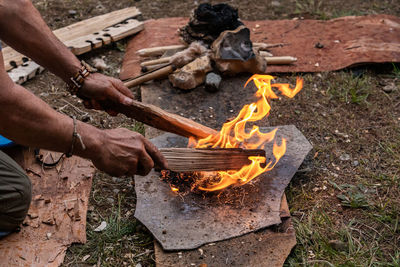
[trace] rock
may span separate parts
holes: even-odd
[[[330,240],[329,243],[330,246],[334,249],[338,251],[343,251],[347,250],[347,244],[339,240]]]
[[[69,10],[68,12],[69,16],[71,16],[72,17],[77,15],[77,11],[75,10]]]
[[[141,263],[138,263],[134,266],[137,267],[142,267]]]
[[[105,230],[107,226],[107,223],[104,221],[102,221],[100,225],[96,228],[93,230],[96,232],[100,232]]]
[[[359,161],[356,160],[352,162],[352,165],[355,167],[359,165]]]
[[[272,1],[271,4],[271,6],[276,7],[282,6],[280,5],[282,4],[278,1]]]
[[[324,46],[322,43],[318,42],[315,44],[315,48],[321,49],[325,47]]]
[[[206,55],[196,59],[190,63],[181,68],[177,70],[173,73],[169,75],[169,79],[173,86],[182,89],[186,90],[193,89],[199,85],[205,82],[206,74],[212,70],[210,57]]]
[[[211,72],[206,75],[205,89],[210,92],[215,92],[219,90],[220,89],[220,85],[221,81],[222,80],[220,75],[219,75],[215,73]]]
[[[121,178],[115,177],[113,177],[111,178],[112,182],[117,183],[121,183],[123,180]]]
[[[114,199],[109,197],[109,198],[106,199],[109,204],[113,205],[115,201]]]
[[[350,155],[348,154],[344,154],[340,155],[339,159],[342,161],[347,161],[351,159]]]
[[[388,85],[387,85],[382,88],[382,90],[386,93],[390,93],[397,89],[396,85],[393,83]]]

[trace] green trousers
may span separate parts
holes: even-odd
[[[26,216],[30,205],[32,193],[31,188],[31,181],[22,168],[11,158],[6,154],[0,150],[0,231],[13,231],[21,224]]]

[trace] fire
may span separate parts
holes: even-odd
[[[269,75],[256,75],[251,76],[244,86],[245,88],[251,80],[258,89],[255,95],[258,99],[256,102],[244,106],[237,117],[233,120],[224,124],[218,135],[211,135],[203,139],[197,140],[190,138],[188,146],[199,148],[236,148],[240,147],[248,149],[264,148],[265,144],[273,141],[277,132],[277,128],[267,133],[261,133],[258,126],[253,125],[252,129],[246,133],[246,124],[250,122],[256,122],[268,116],[271,110],[270,101],[279,97],[274,92],[271,88],[276,88],[280,91],[282,95],[292,98],[302,89],[303,84],[303,80],[298,77],[295,88],[291,89],[289,84],[270,84],[274,77]],[[273,146],[273,154],[275,159],[267,163],[265,157],[249,157],[250,164],[237,171],[223,171],[217,172],[220,178],[218,182],[211,183],[206,186],[200,186],[199,189],[206,191],[214,191],[222,189],[232,185],[242,185],[247,183],[256,177],[265,172],[272,170],[286,152],[286,139],[282,138],[279,145],[275,140]]]

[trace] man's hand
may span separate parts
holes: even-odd
[[[167,161],[153,144],[141,135],[124,128],[117,128],[119,129],[105,130],[102,131],[102,139],[99,143],[99,147],[95,149],[96,152],[89,157],[97,168],[113,176],[131,176],[135,174],[138,174],[143,176],[148,174],[155,165],[163,168],[167,168]]]
[[[82,87],[79,91],[79,95],[84,99],[84,104],[86,108],[91,108],[101,110],[105,110],[111,115],[117,115],[117,113],[111,110],[107,110],[107,107],[103,106],[102,103],[112,102],[121,104],[126,105],[130,105],[132,102],[133,94],[120,80],[97,73],[91,73],[85,80]]]

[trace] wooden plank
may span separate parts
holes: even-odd
[[[177,148],[161,148],[160,151],[167,160],[168,161],[169,169],[176,172],[210,171],[235,170],[241,169],[242,167],[251,163],[248,157],[255,156],[260,156],[265,157],[265,150],[259,149],[242,149],[238,148],[214,149]]]
[[[102,46],[122,39],[126,37],[134,34],[144,29],[144,23],[134,19],[130,19],[123,23],[119,24],[106,28],[103,30],[68,41],[65,42],[65,45],[68,46],[75,55],[80,55]]]
[[[13,81],[14,82],[18,84],[22,84],[28,80],[31,79],[40,73],[45,69],[33,61],[28,61],[17,67],[8,72],[8,74]]]
[[[135,7],[131,7],[119,10],[102,15],[87,19],[53,31],[54,34],[63,42],[71,41],[78,38],[82,36],[86,36],[90,34],[93,34],[113,25],[117,24],[130,18],[136,17],[141,14],[139,10]],[[23,59],[25,56],[19,53],[10,47],[5,47],[2,52],[3,52],[4,61],[5,67],[7,71],[23,63]]]

